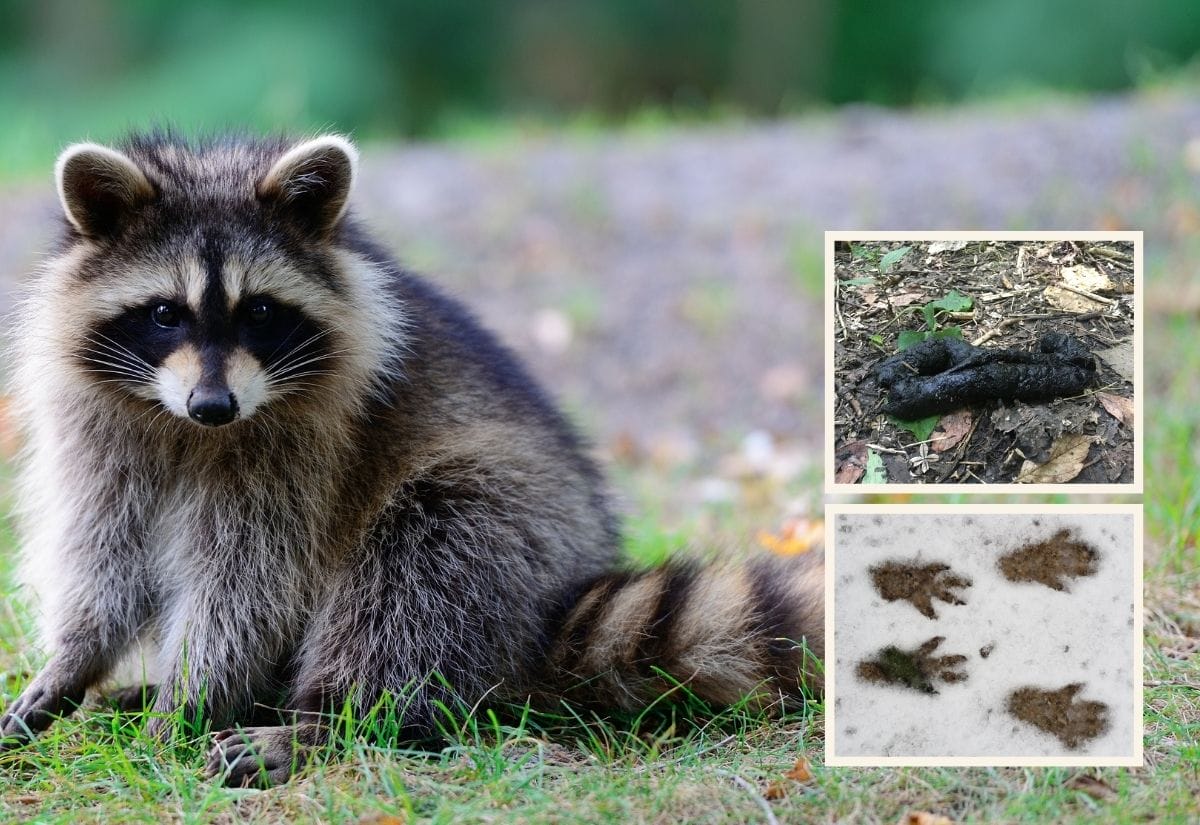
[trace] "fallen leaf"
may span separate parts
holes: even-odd
[[[800,518],[786,520],[778,535],[765,531],[758,531],[757,542],[771,552],[785,556],[805,553],[822,544],[824,537],[824,522],[819,520]]]
[[[951,449],[958,445],[970,432],[973,424],[973,415],[967,408],[941,417],[936,428],[931,437],[930,449],[936,452],[943,452]]]
[[[1058,286],[1047,286],[1043,292],[1046,301],[1056,308],[1068,312],[1080,314],[1106,310],[1108,304],[1090,299]]]
[[[837,453],[836,460],[835,483],[844,484],[855,484],[862,477],[865,471],[868,450],[866,441],[855,441],[844,445]]]
[[[1097,392],[1096,396],[1102,405],[1117,421],[1130,427],[1134,425],[1134,408],[1133,399],[1115,395],[1105,392]]]
[[[783,775],[785,780],[792,780],[788,782],[781,780],[774,780],[769,783],[763,795],[768,801],[776,801],[787,797],[792,783],[807,783],[813,779],[808,760],[802,756],[797,759],[794,767]]]
[[[918,812],[910,812],[904,815],[900,821],[904,825],[954,825],[953,821],[947,817],[926,812],[920,811]]]
[[[813,777],[809,763],[805,757],[801,756],[796,761],[792,769],[784,775],[785,777],[802,783],[811,781]]]
[[[968,241],[962,240],[957,241],[940,241],[931,243],[928,249],[928,255],[935,255],[950,251],[961,251],[966,245]]]
[[[1131,341],[1126,341],[1108,349],[1095,351],[1095,355],[1107,364],[1126,380],[1133,381],[1135,368],[1133,346]]]
[[[1089,292],[1112,290],[1114,285],[1108,276],[1094,268],[1084,265],[1078,265],[1062,268],[1060,272],[1063,283],[1068,287]]]
[[[863,480],[863,484],[883,484],[887,483],[887,471],[882,459],[877,452],[873,450],[869,450]]]
[[[1067,433],[1061,436],[1051,447],[1049,460],[1044,464],[1039,466],[1028,460],[1024,463],[1015,481],[1019,483],[1064,483],[1078,476],[1082,469],[1092,442],[1088,435]]]
[[[902,307],[917,303],[923,303],[926,298],[925,293],[915,292],[903,293],[889,297],[888,304],[894,308]]]
[[[1102,801],[1112,801],[1118,799],[1118,794],[1111,785],[1091,775],[1081,774],[1073,777],[1065,784],[1067,788],[1081,792],[1095,799]]]
[[[359,820],[359,825],[406,825],[408,819],[402,816],[387,814],[373,814],[366,816]]]

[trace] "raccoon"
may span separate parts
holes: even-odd
[[[581,439],[517,360],[458,303],[395,263],[346,212],[359,157],[350,140],[334,134],[301,141],[234,137],[195,140],[161,132],[131,136],[116,149],[84,142],[65,149],[55,168],[64,221],[60,242],[36,276],[16,316],[14,398],[27,446],[19,467],[20,577],[34,598],[47,664],[0,719],[4,745],[17,747],[122,674],[133,682],[117,695],[146,697],[149,733],[165,741],[180,734],[178,719],[217,730],[206,771],[232,785],[284,782],[328,736],[330,713],[348,706],[363,715],[387,696],[402,696],[404,735],[418,742],[436,734],[438,704],[495,697],[521,702],[565,699],[600,707],[637,709],[680,683],[710,703],[796,701],[819,688],[823,606],[822,559],[760,559],[739,567],[670,566],[636,573],[621,569],[619,531],[601,474]],[[264,706],[279,711],[259,725]]]

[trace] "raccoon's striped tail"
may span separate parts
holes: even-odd
[[[745,700],[760,707],[777,702],[795,706],[804,691],[818,695],[822,689],[824,587],[823,554],[819,551],[792,558],[765,557],[737,566],[672,565],[641,572],[616,572],[601,576],[585,588],[554,633],[549,662],[554,689],[560,697],[587,705],[636,710],[680,686],[711,705],[726,706]]]

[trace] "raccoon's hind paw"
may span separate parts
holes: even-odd
[[[112,708],[123,713],[140,713],[150,710],[155,706],[159,690],[158,685],[131,685],[104,692],[100,697],[101,706]]]
[[[214,744],[208,755],[205,773],[208,778],[219,777],[229,787],[267,787],[285,782],[306,763],[311,749],[323,739],[323,731],[317,724],[307,724],[229,729],[214,734]]]

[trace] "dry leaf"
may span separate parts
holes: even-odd
[[[1096,397],[1107,411],[1120,423],[1132,427],[1134,423],[1134,408],[1133,399],[1115,395],[1105,392],[1097,392]]]
[[[1078,476],[1082,469],[1092,442],[1090,436],[1079,434],[1063,434],[1051,447],[1049,460],[1044,464],[1039,466],[1030,461],[1026,461],[1015,481],[1019,483],[1064,483]]]
[[[785,777],[801,783],[810,782],[813,778],[809,762],[805,757],[801,756],[796,761],[792,769],[788,772],[784,774]]]
[[[927,299],[924,293],[915,292],[903,293],[889,297],[888,304],[894,308],[907,306],[916,303],[923,302]]]
[[[1090,299],[1058,286],[1047,286],[1043,293],[1047,302],[1056,308],[1068,312],[1080,314],[1106,310],[1108,304]]]
[[[858,482],[864,474],[867,460],[868,448],[866,441],[856,441],[847,444],[837,451],[836,460],[835,482],[841,484],[853,484]]]
[[[776,801],[787,797],[792,782],[803,783],[811,782],[813,778],[808,760],[802,756],[797,759],[794,767],[783,775],[784,780],[774,780],[769,783],[763,794],[764,798],[770,801]]]
[[[968,241],[962,240],[957,241],[940,241],[931,243],[928,249],[929,255],[936,255],[948,251],[961,251],[966,245]]]
[[[947,817],[926,812],[920,811],[918,812],[910,812],[904,815],[900,821],[902,825],[954,825],[953,821]]]
[[[387,814],[373,814],[365,817],[359,820],[359,825],[406,825],[408,819],[402,816]]]
[[[1092,267],[1080,265],[1061,268],[1061,275],[1063,283],[1067,286],[1088,292],[1096,292],[1114,289],[1114,285],[1107,275]]]
[[[1131,341],[1125,341],[1115,346],[1102,350],[1097,350],[1094,354],[1111,367],[1126,380],[1133,381],[1135,369],[1134,349]]]
[[[1082,774],[1072,777],[1066,784],[1067,788],[1081,792],[1095,799],[1102,801],[1112,801],[1118,799],[1118,793],[1107,783],[1091,775]]]
[[[951,449],[958,445],[971,431],[973,422],[971,410],[964,409],[942,417],[931,436],[930,449],[936,452],[943,452]]]
[[[778,535],[761,530],[757,535],[757,540],[760,545],[778,555],[795,555],[807,552],[823,543],[824,533],[824,521],[798,518],[786,520]]]

